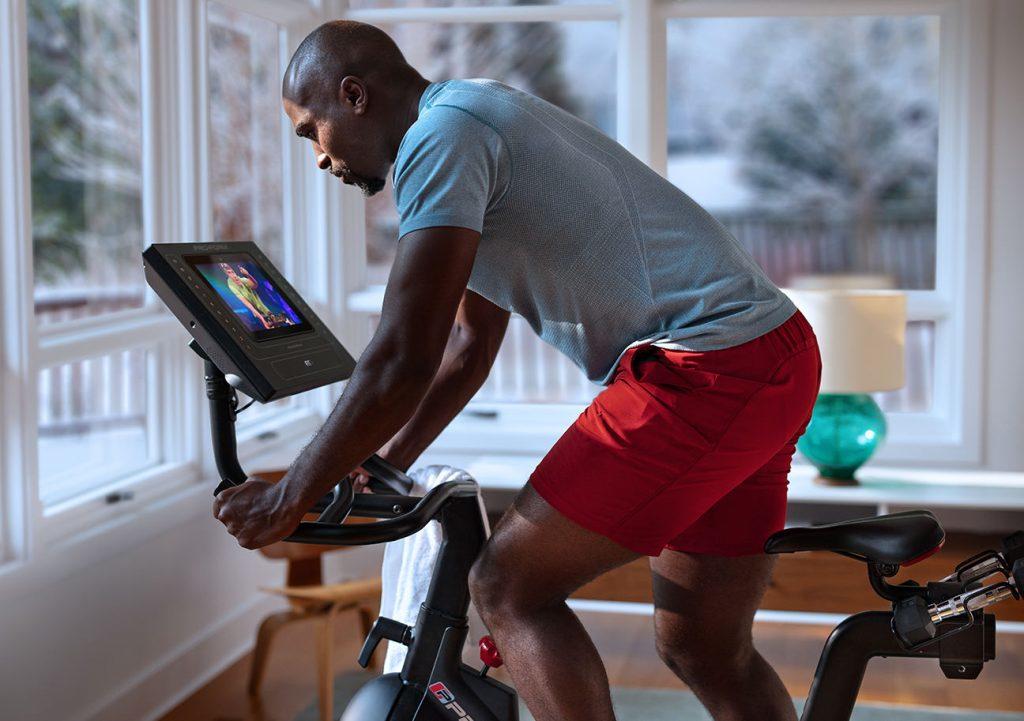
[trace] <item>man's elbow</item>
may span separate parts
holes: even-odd
[[[485,381],[489,374],[494,362],[500,342],[489,342],[488,338],[475,334],[460,338],[453,349],[454,359],[453,364],[455,371],[469,382],[481,384]]]

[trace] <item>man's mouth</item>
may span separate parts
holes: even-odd
[[[384,182],[365,179],[352,173],[345,166],[338,168],[332,168],[328,171],[336,177],[342,180],[343,184],[356,186],[368,197],[377,193],[384,187]]]

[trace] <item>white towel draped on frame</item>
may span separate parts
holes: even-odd
[[[433,567],[442,539],[441,527],[437,521],[432,521],[417,534],[386,544],[382,570],[382,594],[380,615],[411,626],[415,624],[419,611],[429,588]],[[411,475],[415,483],[411,495],[420,496],[444,482],[473,479],[466,471],[443,465],[433,465],[415,470]],[[400,672],[408,650],[403,644],[389,641],[383,673]],[[470,608],[470,630],[468,642],[474,645],[486,631],[475,611]],[[491,532],[488,525],[487,536]]]

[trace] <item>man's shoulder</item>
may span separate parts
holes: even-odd
[[[472,132],[476,124],[482,124],[500,133],[499,127],[514,108],[514,89],[497,81],[477,78],[444,81],[428,98],[413,128],[423,132],[430,132],[440,128],[448,132]]]
[[[448,153],[460,148],[464,150],[476,143],[492,146],[505,142],[500,129],[500,111],[493,109],[494,97],[502,92],[501,88],[492,87],[500,84],[495,81],[474,79],[447,81],[434,90],[421,109],[417,119],[408,130],[399,147],[395,168],[400,168],[405,162],[418,155],[437,152]]]

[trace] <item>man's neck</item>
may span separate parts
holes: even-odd
[[[424,91],[430,84],[429,80],[419,77],[404,86],[397,96],[396,103],[395,121],[389,140],[390,155],[392,163],[397,156],[398,148],[407,131],[418,118],[420,100]]]

